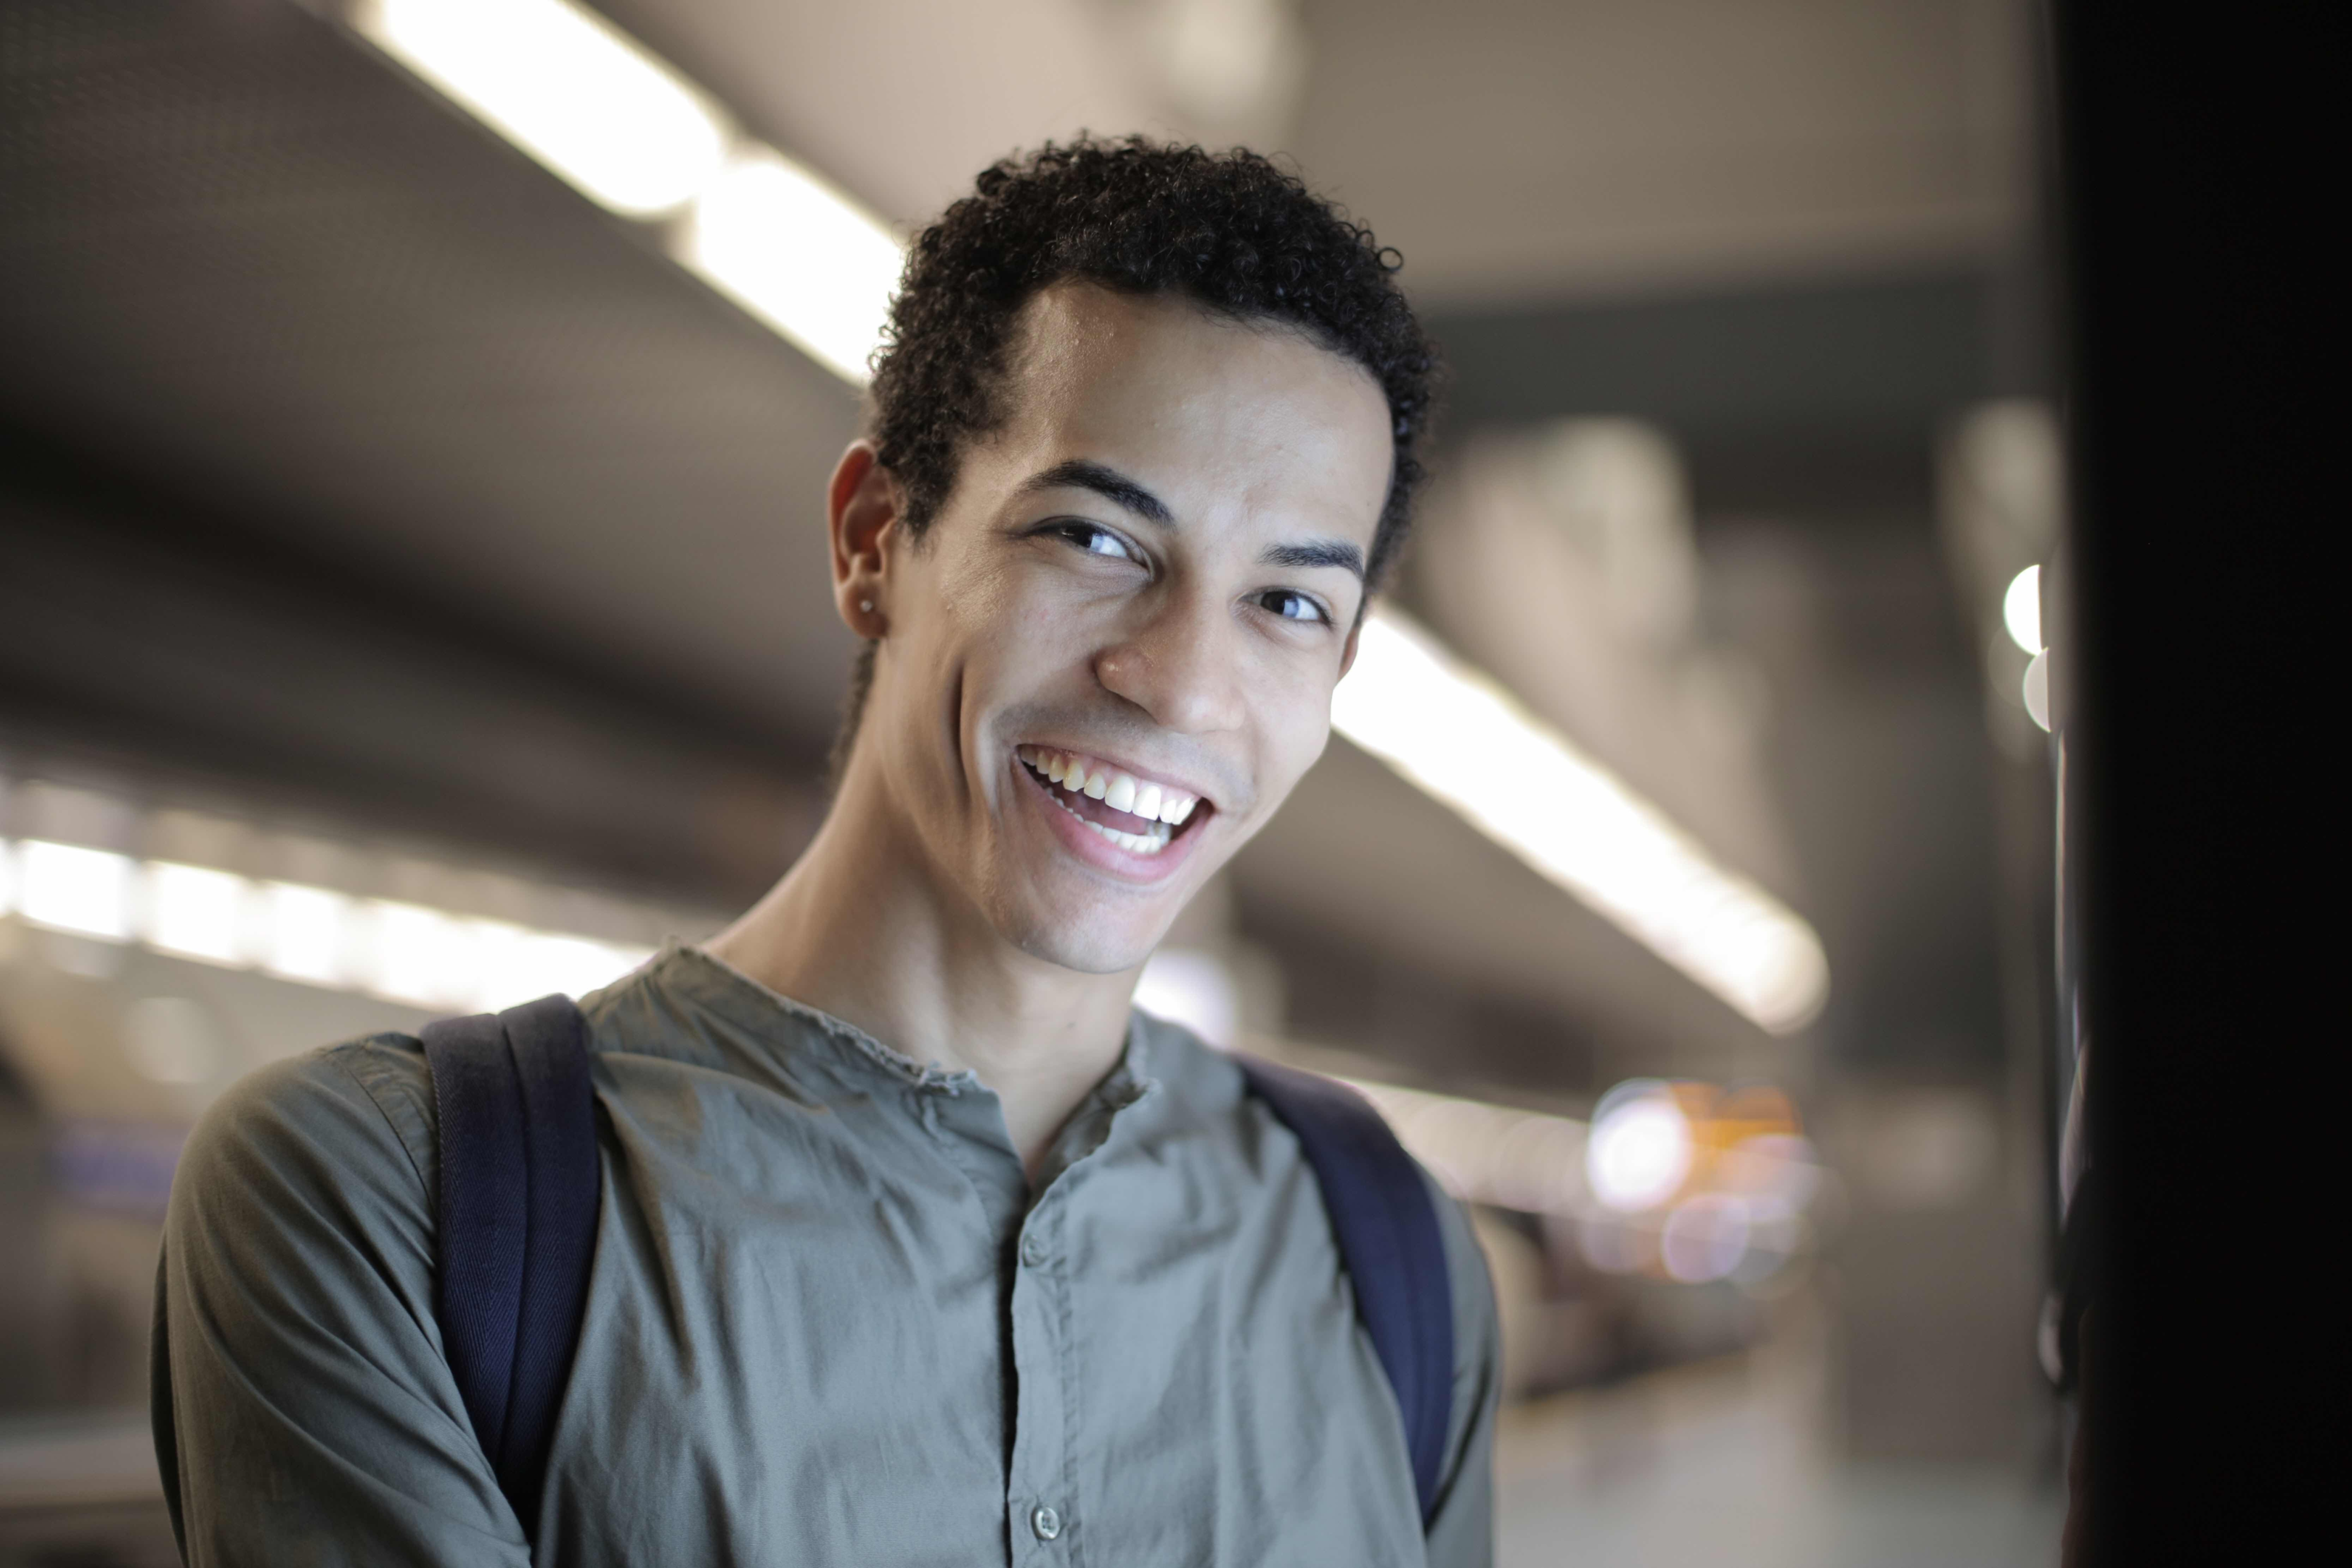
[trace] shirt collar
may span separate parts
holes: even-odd
[[[898,1084],[950,1095],[987,1091],[976,1075],[969,1069],[955,1071],[919,1061],[845,1021],[768,987],[700,947],[673,942],[636,978],[693,1007],[710,1012],[735,1032],[774,1045],[816,1047],[838,1067],[857,1074],[879,1074]],[[1114,1112],[1143,1100],[1160,1087],[1150,1071],[1155,1048],[1141,1016],[1130,1011],[1120,1057],[1090,1098]]]

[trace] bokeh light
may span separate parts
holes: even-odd
[[[1606,1206],[1626,1212],[1651,1209],[1665,1202],[1681,1187],[1691,1168],[1694,1151],[1690,1124],[1670,1086],[1657,1080],[1634,1080],[1613,1089],[1597,1108],[1586,1152],[1586,1176],[1594,1196]]]

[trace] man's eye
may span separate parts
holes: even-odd
[[[1080,522],[1061,524],[1057,531],[1085,552],[1117,559],[1136,560],[1134,552],[1122,538],[1108,530],[1095,525]]]
[[[1319,604],[1305,595],[1287,589],[1268,590],[1257,597],[1261,606],[1280,617],[1310,622],[1326,622],[1329,618]]]

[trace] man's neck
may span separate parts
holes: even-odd
[[[1134,974],[1088,975],[1041,961],[1006,942],[982,914],[942,888],[873,792],[854,790],[846,780],[841,798],[801,860],[756,906],[707,945],[717,957],[773,990],[843,1019],[913,1058],[953,1070],[970,1069],[1000,1098],[1013,1144],[1033,1176],[1070,1114],[1116,1063],[1124,1042]]]

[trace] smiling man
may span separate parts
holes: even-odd
[[[1488,1562],[1496,1339],[1485,1272],[1461,1213],[1440,1198],[1424,1280],[1453,1329],[1432,1380],[1428,1454],[1411,1451],[1415,1399],[1368,1328],[1384,1289],[1341,1235],[1351,1201],[1245,1066],[1129,1007],[1137,973],[1188,899],[1263,826],[1320,753],[1368,599],[1402,539],[1428,402],[1431,353],[1372,239],[1264,159],[1130,142],[1063,147],[997,167],[916,242],[874,385],[871,426],[836,467],[826,500],[836,605],[864,642],[828,818],[803,857],[762,902],[703,948],[678,947],[583,1005],[594,1115],[593,1251],[576,1331],[520,1323],[515,1356],[545,1340],[570,1356],[539,1471],[519,1489],[453,1364],[445,1152],[452,1093],[415,1038],[380,1036],[301,1058],[247,1080],[191,1141],[168,1226],[158,1358],[158,1440],[185,1552],[194,1563],[545,1563],[1475,1564]]]

